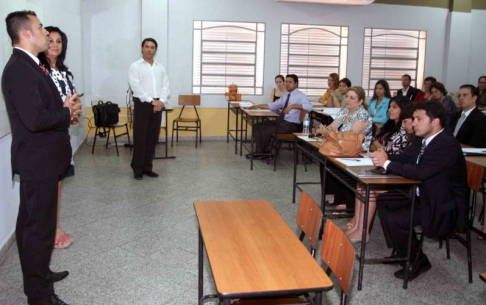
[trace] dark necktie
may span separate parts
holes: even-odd
[[[288,106],[289,101],[290,97],[290,93],[289,93],[286,101],[282,110],[280,114],[280,119],[283,120],[284,120],[285,115],[284,111]]]
[[[46,69],[42,63],[39,63],[39,66],[43,72],[47,75],[48,75],[47,69]]]
[[[417,159],[417,164],[419,164],[424,153],[424,151],[426,147],[426,143],[425,139],[424,139],[422,144],[420,152]]]

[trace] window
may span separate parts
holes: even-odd
[[[363,70],[362,85],[368,96],[373,96],[374,86],[377,80],[384,79],[388,81],[391,92],[401,89],[401,76],[408,73],[412,79],[412,86],[417,87],[422,85],[424,76],[424,69],[426,38],[426,31],[393,30],[383,29],[365,28],[365,34],[364,47]]]
[[[347,56],[348,42],[348,27],[338,26],[304,25],[294,24],[282,24],[281,33],[281,50],[280,73],[285,76],[287,74],[296,74],[299,78],[299,89],[307,95],[314,96],[321,96],[328,87],[327,80],[330,73],[338,73],[341,79],[346,77]]]
[[[224,94],[230,84],[238,84],[239,93],[249,95],[263,95],[263,87],[264,50],[265,30],[265,23],[229,22],[194,21],[193,28],[193,94]]]

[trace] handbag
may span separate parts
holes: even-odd
[[[319,151],[323,155],[335,157],[355,157],[359,155],[362,150],[362,146],[364,139],[365,135],[362,133],[358,133],[350,131],[344,132],[339,132],[336,130],[331,130],[327,133],[323,134],[323,143]]]
[[[100,100],[97,104],[93,106],[93,111],[95,122],[96,127],[105,127],[119,123],[119,114],[120,110],[117,104],[109,101],[105,103]]]

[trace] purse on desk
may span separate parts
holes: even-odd
[[[359,156],[362,150],[362,146],[364,139],[364,134],[350,131],[344,132],[340,132],[333,129],[328,132],[323,134],[323,143],[319,151],[321,153],[327,156],[338,157],[354,157]]]

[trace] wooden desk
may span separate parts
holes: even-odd
[[[241,130],[243,130],[243,121],[247,121],[247,125],[254,126],[255,124],[255,120],[257,121],[260,119],[266,118],[275,119],[276,133],[277,135],[278,131],[278,119],[280,115],[268,109],[243,109],[242,107],[241,111],[242,115],[241,120]],[[251,154],[251,170],[253,170],[253,162],[254,160],[253,155],[254,149],[253,151],[254,145],[254,133],[252,129],[251,141],[250,150],[245,145],[245,147]],[[240,152],[242,152],[244,144],[243,135],[241,135],[240,148]],[[247,127],[246,129],[245,136],[245,141],[247,138]],[[271,153],[267,155],[272,155]]]
[[[364,212],[363,223],[368,223],[368,209],[371,189],[382,189],[385,187],[392,187],[393,191],[398,196],[396,198],[411,199],[411,218],[408,244],[407,257],[410,257],[410,251],[413,228],[413,219],[416,195],[416,188],[422,182],[403,178],[360,178],[353,175],[347,171],[347,166],[337,161],[335,157],[328,157],[318,152],[320,145],[316,142],[308,142],[299,138],[300,133],[293,133],[296,135],[295,150],[295,155],[297,155],[297,150],[299,150],[304,154],[309,156],[318,163],[320,167],[321,189],[322,194],[321,201],[321,207],[324,219],[326,216],[325,211],[326,179],[327,175],[330,175],[344,185],[345,187],[354,192],[357,198],[364,202]],[[367,228],[367,226],[363,226],[361,248],[360,254],[358,258],[359,262],[358,290],[362,290],[362,285],[364,266],[367,263],[379,264],[382,260],[377,259],[365,260]],[[297,185],[296,169],[297,165],[296,159],[294,158],[293,202],[295,202],[295,196]],[[403,286],[406,290],[408,283],[409,260],[406,259],[406,274]],[[364,195],[356,190],[353,184],[359,184],[364,185],[365,191]],[[412,187],[411,196],[408,190],[403,190],[403,186],[407,188]]]
[[[198,299],[199,305],[207,296],[203,298],[203,252],[205,247],[219,298],[223,300],[223,304],[231,304],[231,299],[240,298],[261,297],[285,295],[296,295],[312,292],[316,292],[315,299],[317,305],[322,303],[322,292],[332,289],[333,283],[295,234],[270,203],[265,200],[236,200],[234,201],[196,201],[194,205],[199,225],[199,284]]]

